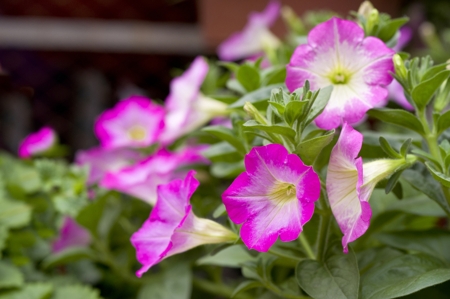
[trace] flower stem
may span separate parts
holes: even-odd
[[[197,278],[193,278],[193,285],[197,288],[214,295],[221,296],[228,298],[230,298],[234,291],[234,289],[223,284],[220,284],[212,282],[207,280]],[[234,298],[239,299],[252,299],[253,297],[243,293],[240,293],[236,295],[235,294]]]
[[[315,260],[316,258],[316,257],[309,243],[309,242],[304,234],[300,234],[299,239],[300,243],[302,246],[306,253],[309,258]]]

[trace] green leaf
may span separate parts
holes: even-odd
[[[5,288],[19,287],[23,285],[24,281],[24,278],[22,274],[18,268],[12,265],[6,263],[2,261],[0,261],[0,289]]]
[[[240,140],[235,136],[233,131],[231,129],[221,126],[210,126],[202,129],[202,130],[211,134],[222,140],[227,142],[231,145],[236,148],[237,151],[245,155],[246,151],[244,145],[243,145],[241,140]]]
[[[189,299],[191,295],[192,273],[187,263],[180,263],[166,269],[161,275],[152,278],[152,280],[141,288],[136,299],[147,299],[151,298],[166,299]]]
[[[256,258],[250,255],[246,249],[241,245],[233,245],[226,248],[222,250],[214,255],[210,255],[200,258],[197,262],[198,265],[211,265],[224,267],[239,268],[246,262],[251,261],[256,261]]]
[[[432,162],[435,166],[440,167],[440,163],[430,154],[420,149],[416,148],[411,151],[412,154],[416,155],[425,160]]]
[[[107,194],[102,196],[94,201],[81,210],[76,218],[76,222],[88,229],[93,236],[99,236],[98,230],[99,226],[105,207],[110,196]]]
[[[419,109],[423,109],[429,102],[436,91],[441,85],[448,77],[450,73],[450,70],[445,70],[440,72],[433,77],[420,83],[420,84],[414,87],[411,94],[412,98],[416,104]]]
[[[258,69],[252,66],[247,64],[242,64],[239,68],[236,74],[236,77],[240,84],[249,92],[256,90],[260,85],[260,75]]]
[[[414,251],[425,253],[437,258],[449,265],[450,265],[450,243],[450,234],[448,231],[440,230],[429,230],[425,231],[406,231],[385,233],[379,234],[376,238],[385,244],[400,249]]]
[[[83,259],[95,259],[95,253],[91,249],[84,247],[72,247],[51,255],[43,260],[42,265],[44,268],[48,268],[70,263]]]
[[[48,299],[54,287],[49,283],[28,283],[22,288],[18,290],[11,291],[0,295],[0,299]],[[63,298],[66,299],[72,299],[70,298]],[[88,298],[82,298],[85,299],[90,299]],[[61,298],[56,298],[59,299]]]
[[[263,84],[266,85],[278,84],[283,83],[285,82],[286,74],[286,68],[284,65],[282,66],[275,67],[266,72],[264,72],[263,79]]]
[[[90,287],[86,285],[67,285],[69,286],[65,286],[57,287],[51,299],[100,299],[100,292],[97,290]]]
[[[308,165],[312,165],[321,152],[323,148],[329,144],[333,140],[335,131],[333,130],[327,132],[321,136],[302,141],[297,147],[296,151],[301,157],[302,161]]]
[[[402,145],[400,149],[400,154],[402,158],[406,158],[407,153],[408,154],[412,141],[412,139],[410,138],[406,140]]]
[[[450,187],[450,177],[449,177],[443,173],[435,169],[429,162],[425,162],[425,164],[427,168],[430,172],[434,179],[439,182],[444,186],[446,187]]]
[[[342,246],[336,242],[333,246],[328,248],[324,261],[309,260],[305,260],[299,263],[296,268],[296,275],[299,285],[307,294],[316,299],[358,299],[359,287],[359,281],[360,279],[356,257],[351,249],[347,255],[342,252]]]
[[[401,18],[399,18],[393,19],[387,22],[380,30],[377,35],[380,39],[386,42],[393,38],[396,33],[401,26],[408,22],[409,18],[405,17]]]
[[[430,256],[421,254],[415,255],[402,255],[378,264],[370,269],[361,276],[361,298],[366,299],[386,299],[395,298],[413,293],[424,288],[441,283],[450,279],[450,269],[446,269],[442,263]]]
[[[31,218],[31,208],[27,205],[21,202],[10,200],[4,199],[0,199],[0,225],[10,228],[18,228],[22,227],[26,225],[30,222]]]
[[[294,124],[295,120],[299,119],[303,114],[305,109],[309,103],[308,101],[291,101],[285,106],[284,117],[287,123],[291,126]]]
[[[233,163],[218,162],[213,164],[211,167],[211,173],[214,177],[221,178],[233,178],[235,177],[244,171],[245,171],[244,163],[242,160],[237,162]]]
[[[261,282],[257,281],[245,281],[243,282],[237,286],[231,295],[231,298],[233,298],[240,293],[251,289],[260,287],[264,287],[264,286]]]
[[[223,141],[215,144],[211,145],[205,150],[202,153],[204,156],[213,162],[220,162],[218,161],[227,162],[233,162],[242,158],[242,154],[238,154],[235,148],[225,141]]]
[[[387,194],[393,191],[396,196],[400,199],[403,198],[403,193],[402,189],[401,184],[398,183],[399,178],[401,177],[402,171],[398,171],[392,175],[388,180],[385,189],[385,193]]]
[[[436,125],[438,134],[440,134],[448,128],[450,127],[450,110],[448,111],[447,111],[441,115],[439,117]]]
[[[244,130],[249,131],[249,130],[253,130],[255,129],[263,131],[270,134],[277,134],[285,136],[291,138],[295,138],[296,132],[292,129],[286,126],[280,125],[263,125],[258,123],[254,120],[250,120],[243,124]]]
[[[9,235],[9,231],[7,227],[2,225],[0,225],[0,260],[2,256],[2,252],[5,247],[6,243],[6,241]]]
[[[393,159],[399,158],[403,158],[402,154],[401,156],[397,151],[395,151],[384,137],[380,136],[379,141],[380,145],[383,150],[390,158],[395,158]]]
[[[413,198],[408,197],[403,200],[394,202],[387,207],[388,211],[397,210],[405,212],[410,214],[424,216],[445,217],[446,215],[442,209],[436,202],[431,200],[425,195],[422,194]]]
[[[214,211],[212,216],[213,216],[214,219],[216,219],[220,217],[226,213],[226,209],[224,204],[221,203]]]
[[[246,102],[249,102],[253,104],[258,102],[265,101],[269,99],[271,95],[272,89],[278,88],[282,88],[285,90],[286,88],[284,83],[280,84],[275,84],[260,88],[252,92],[246,94],[237,101],[229,106],[231,108],[239,108],[243,107]]]
[[[398,109],[372,109],[368,111],[368,115],[376,118],[384,122],[389,123],[409,129],[414,131],[424,136],[424,130],[422,125],[418,119],[411,113],[404,110]]]
[[[333,90],[333,86],[331,85],[324,88],[320,89],[318,94],[311,107],[305,120],[304,125],[305,127],[310,123],[323,111],[329,100],[331,96],[331,94]]]

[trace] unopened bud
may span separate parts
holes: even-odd
[[[393,56],[393,60],[395,71],[395,72],[401,79],[406,80],[407,80],[407,70],[405,66],[404,62],[400,55],[396,54]]]
[[[373,29],[378,25],[379,21],[379,13],[377,9],[373,8],[370,12],[367,19],[366,24],[366,28],[367,34],[372,34]]]
[[[246,113],[252,118],[259,123],[265,125],[269,124],[268,123],[267,119],[261,114],[257,108],[253,106],[250,102],[246,102],[243,108]]]
[[[374,7],[370,1],[364,1],[360,6],[358,10],[358,14],[364,16],[367,20],[369,17],[369,15],[374,8]]]

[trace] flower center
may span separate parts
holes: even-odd
[[[296,186],[290,183],[281,182],[277,182],[268,195],[271,200],[275,202],[273,203],[279,204],[283,204],[293,200],[297,200],[296,193]]]
[[[330,73],[328,77],[333,84],[346,84],[350,81],[351,75],[349,72],[340,68],[338,69],[336,69]]]
[[[145,139],[146,135],[146,131],[144,127],[137,125],[138,126],[133,126],[128,132],[129,135],[131,139],[138,141]]]

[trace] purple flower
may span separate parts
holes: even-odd
[[[172,80],[170,87],[170,93],[165,102],[167,113],[165,117],[165,126],[164,131],[160,139],[163,144],[169,144],[179,137],[192,131],[204,125],[214,117],[223,115],[228,106],[223,103],[218,101],[204,96],[200,93],[200,88],[208,72],[209,66],[203,57],[197,57],[188,69],[179,77]]]
[[[98,147],[87,150],[77,152],[75,160],[78,165],[85,165],[89,166],[89,175],[87,183],[90,185],[97,183],[102,179],[107,172],[114,172],[131,165],[138,161],[142,160],[144,158],[142,154],[137,151],[127,148],[106,149],[102,147]]]
[[[345,122],[352,124],[360,121],[368,110],[385,100],[388,93],[386,87],[393,80],[389,73],[394,71],[392,59],[394,51],[388,48],[380,39],[373,37],[364,37],[364,30],[354,22],[333,17],[333,18],[313,28],[308,35],[308,44],[299,45],[296,49],[287,68],[286,85],[291,92],[304,85],[305,81],[309,80],[312,89],[322,88],[330,85],[334,86],[330,100],[323,112],[316,119],[316,125],[323,129],[333,129]]]
[[[182,167],[194,163],[205,163],[206,161],[199,153],[200,148],[189,147],[177,152],[170,152],[164,149],[160,150],[146,159],[141,161],[134,165],[122,168],[118,171],[112,171],[107,173],[99,184],[104,188],[117,190],[141,199],[154,206],[157,198],[157,185],[168,183],[175,178],[185,175],[185,172],[178,170]]]
[[[319,178],[312,168],[304,165],[297,155],[289,153],[281,144],[271,144],[266,146],[254,147],[245,158],[246,172],[240,174],[223,194],[222,199],[231,220],[237,224],[243,224],[240,233],[242,239],[248,248],[266,252],[280,236],[281,241],[286,242],[294,240],[299,236],[304,224],[310,220],[314,212],[314,202],[320,197],[320,183]]]
[[[73,219],[69,217],[65,217],[63,224],[60,230],[60,234],[58,238],[53,242],[52,247],[52,252],[55,253],[62,251],[69,248],[76,247],[83,247],[88,246],[91,242],[91,237],[88,231],[82,227]]]
[[[218,51],[218,55],[221,60],[230,61],[246,58],[259,53],[263,51],[265,47],[273,47],[278,45],[279,43],[278,39],[267,29],[272,26],[278,18],[280,14],[280,3],[277,1],[271,1],[262,13],[252,12],[249,16],[248,22],[242,31],[235,33],[219,45]]]
[[[398,81],[394,79],[390,85],[388,86],[389,98],[393,99],[395,102],[404,108],[410,111],[414,111],[414,107],[409,102],[405,96],[403,87],[401,85]]]
[[[160,134],[164,126],[164,109],[154,104],[147,98],[140,96],[133,96],[116,104],[113,108],[102,113],[96,121],[94,130],[103,147],[109,149],[123,147],[145,147],[150,145],[156,141]]]
[[[149,217],[138,231],[132,235],[131,240],[132,245],[136,248],[137,259],[143,266],[136,274],[139,278],[151,267],[165,258],[183,252],[200,245],[227,242],[236,240],[237,236],[231,231],[219,224],[208,219],[198,218],[193,214],[190,199],[200,183],[194,177],[195,171],[190,171],[184,180],[175,180],[167,184],[158,186],[158,200]]]
[[[49,127],[42,127],[38,132],[30,134],[23,140],[19,146],[18,154],[20,158],[29,158],[34,155],[46,152],[48,150],[56,143],[56,135],[53,129]]]
[[[363,140],[363,135],[345,123],[344,124],[340,136],[331,153],[326,182],[326,186],[329,200],[332,211],[343,234],[342,244],[344,248],[344,252],[348,252],[348,244],[363,235],[369,227],[372,212],[368,202],[373,190],[378,182],[392,174],[404,165],[414,163],[416,157],[408,155],[406,159],[382,159],[363,164],[361,157],[357,158],[358,154],[361,149]]]

